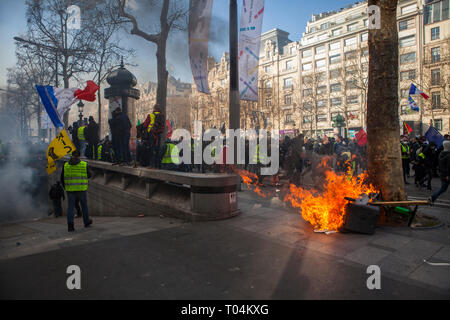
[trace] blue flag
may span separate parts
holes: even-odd
[[[54,91],[52,86],[46,86],[36,85],[36,88],[40,96],[42,102],[45,108],[50,119],[56,128],[57,127],[64,127],[64,126],[61,121],[60,117],[57,111],[58,101],[54,94]]]
[[[428,142],[433,142],[436,144],[437,148],[440,148],[445,140],[443,136],[439,133],[440,132],[433,127],[430,127],[428,131],[426,132],[425,137],[426,137]]]
[[[415,111],[420,112],[420,110],[417,104],[410,95],[409,97],[409,100],[408,105],[411,110]]]

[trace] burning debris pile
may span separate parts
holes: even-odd
[[[315,230],[328,231],[336,231],[343,226],[346,213],[346,208],[349,201],[344,198],[358,198],[364,194],[369,195],[376,192],[375,188],[367,182],[367,175],[364,173],[358,176],[353,176],[348,173],[336,173],[328,168],[325,172],[325,181],[323,184],[323,191],[319,191],[314,189],[310,190],[291,184],[284,197],[284,201],[299,209],[302,216],[305,220],[312,224]],[[261,189],[255,174],[240,170],[239,174],[250,189],[264,197],[268,197],[268,194],[263,193]]]

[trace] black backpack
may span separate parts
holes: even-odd
[[[165,117],[163,113],[158,113],[160,114],[157,114],[155,119],[155,123],[152,129],[152,132],[157,133],[163,133],[165,129]]]

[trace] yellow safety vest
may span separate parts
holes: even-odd
[[[147,130],[149,134],[152,129],[155,123],[156,117],[156,116],[160,114],[160,112],[155,112],[150,114],[150,125],[149,123]]]
[[[180,164],[179,155],[179,151],[176,145],[171,143],[169,143],[168,145],[167,143],[166,151],[161,163],[164,164]]]
[[[256,151],[254,155],[253,162],[257,164],[261,164],[263,159],[264,161],[265,159],[265,157],[261,155],[260,154],[260,147],[258,143],[257,146]]]
[[[83,126],[81,127],[79,127],[78,130],[77,135],[79,140],[84,141],[85,139],[85,128],[87,127]]]
[[[64,178],[65,190],[68,192],[78,192],[87,191],[88,187],[87,162],[82,161],[76,165],[71,165],[67,161],[64,166]]]
[[[409,154],[410,150],[409,146],[404,146],[402,143],[401,147],[402,151],[402,159],[409,159]]]
[[[102,158],[102,150],[103,146],[101,145],[99,145],[97,151],[97,160],[100,160],[101,162]]]

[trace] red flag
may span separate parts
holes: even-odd
[[[84,90],[78,89],[80,90],[75,91],[74,95],[77,99],[86,101],[93,102],[96,100],[96,93],[99,88],[97,84],[92,81],[87,81],[87,85],[85,89]]]
[[[172,138],[173,130],[169,120],[167,118],[166,123],[166,125],[168,129],[166,130],[168,130],[167,132],[167,136],[170,140],[171,136]]]
[[[355,136],[357,140],[359,146],[361,147],[367,144],[367,134],[364,129],[361,129]]]
[[[409,134],[414,131],[413,130],[405,121],[404,125],[405,133],[406,131],[408,135]]]

